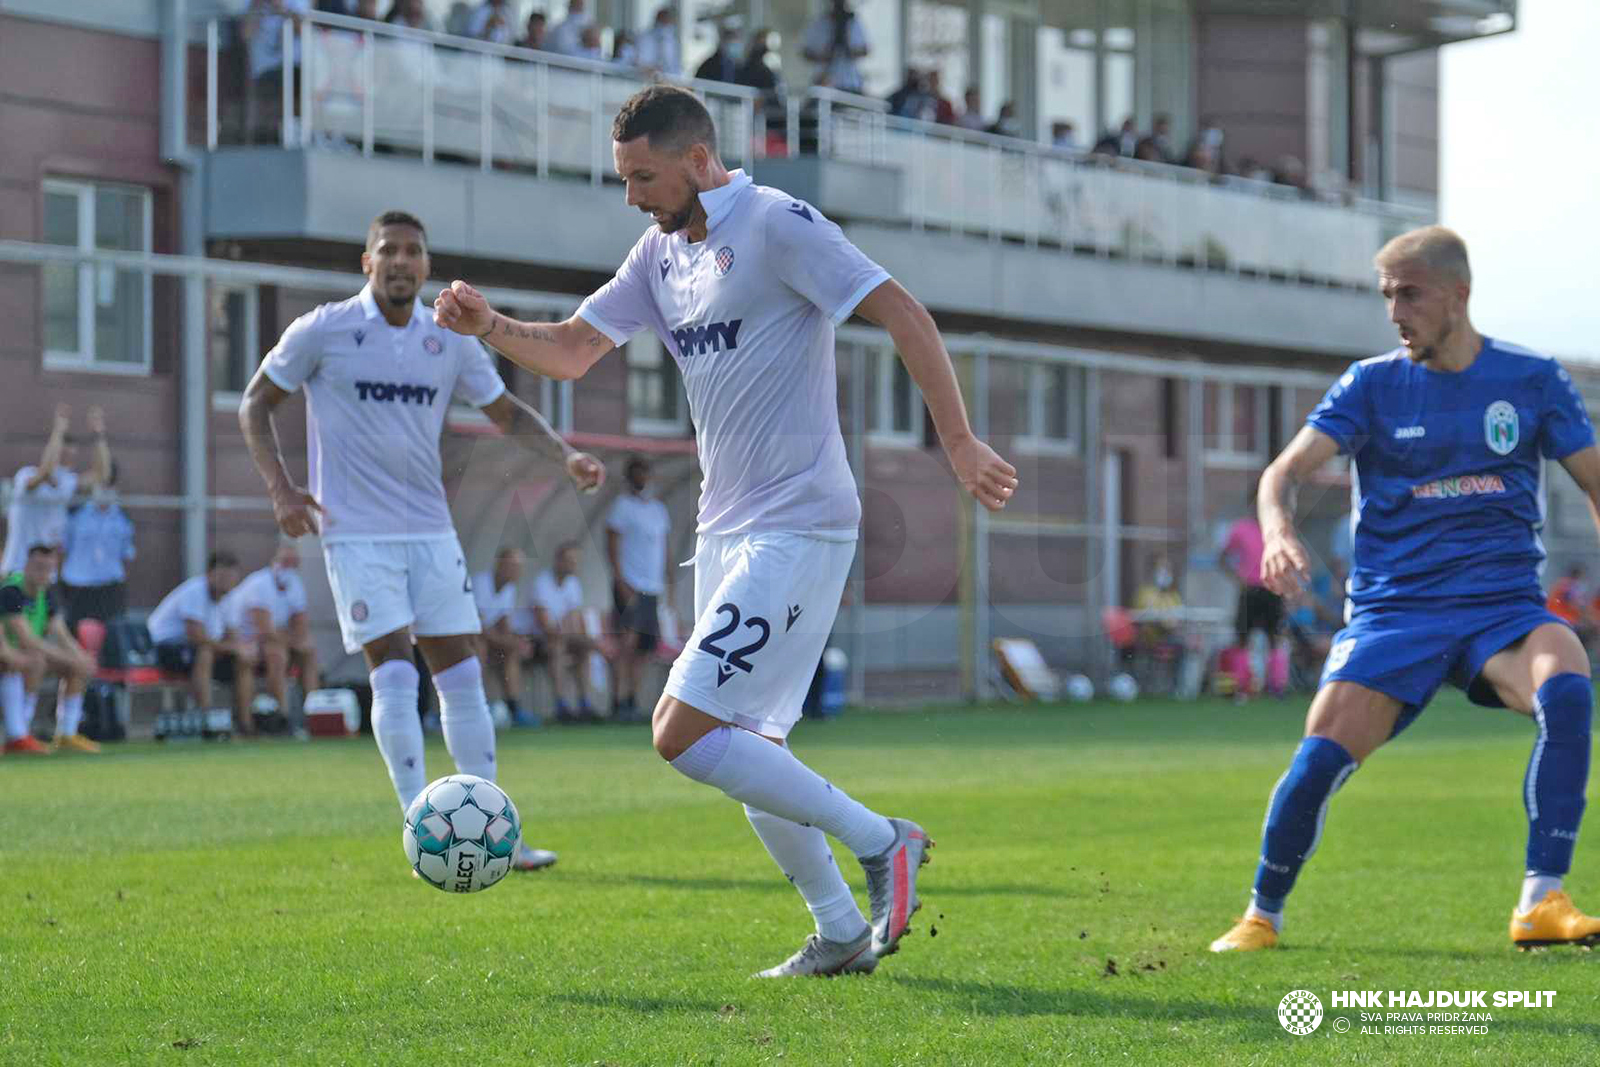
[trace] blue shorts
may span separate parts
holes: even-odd
[[[1397,734],[1413,721],[1445,681],[1463,690],[1474,703],[1492,708],[1504,706],[1490,686],[1476,683],[1486,661],[1546,623],[1567,624],[1534,598],[1517,598],[1505,601],[1433,607],[1376,607],[1358,614],[1334,636],[1321,679],[1322,686],[1334,681],[1352,682],[1391,696],[1405,705],[1393,733]]]

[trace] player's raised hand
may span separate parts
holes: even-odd
[[[441,291],[434,304],[436,324],[458,333],[471,336],[483,336],[493,323],[494,312],[484,295],[464,281],[456,280],[447,288]]]
[[[985,443],[975,438],[969,438],[946,450],[961,485],[989,510],[996,511],[1003,509],[1019,485],[1016,469]]]
[[[65,403],[58,403],[55,409],[52,427],[52,434],[64,436],[70,429],[70,406]]]
[[[273,494],[273,507],[274,517],[280,529],[286,537],[294,538],[318,532],[319,524],[318,519],[323,509],[311,494],[298,486],[290,485],[285,489]]]
[[[573,452],[566,458],[566,468],[570,476],[579,489],[586,494],[596,492],[604,483],[606,476],[606,470],[602,462],[592,455],[582,452]]]
[[[1275,594],[1287,598],[1295,597],[1301,594],[1310,578],[1310,567],[1306,551],[1294,532],[1290,529],[1266,536],[1261,566],[1261,574],[1264,585]]]
[[[98,405],[93,405],[86,412],[86,424],[90,432],[98,436],[103,436],[106,431],[106,425],[104,409]]]

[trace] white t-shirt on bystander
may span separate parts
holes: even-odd
[[[68,506],[77,488],[79,476],[73,471],[57,467],[52,480],[41,481],[37,487],[29,490],[26,483],[37,474],[38,467],[30,465],[20,469],[13,478],[13,495],[7,514],[7,531],[3,557],[0,561],[0,576],[23,570],[29,548],[36,544],[59,546],[63,540],[68,517]]]
[[[274,631],[284,631],[294,616],[308,611],[308,602],[303,581],[296,572],[285,572],[280,575],[270,566],[251,573],[221,601],[224,622],[227,628],[246,640],[258,636],[251,619],[252,609],[263,609],[268,612]]]
[[[166,596],[150,614],[147,625],[153,642],[160,643],[187,640],[186,621],[198,621],[212,640],[219,640],[224,636],[225,626],[221,603],[212,599],[207,577],[200,574],[183,582]]]
[[[664,503],[656,499],[629,493],[618,498],[610,510],[607,521],[607,528],[619,534],[618,561],[622,579],[640,594],[659,596],[665,589],[666,554],[671,525],[669,513]]]
[[[501,619],[511,617],[517,609],[518,585],[512,582],[496,589],[493,570],[485,570],[472,578],[473,594],[483,627],[487,629],[498,623]]]
[[[554,624],[559,625],[570,613],[583,607],[584,595],[580,579],[575,575],[570,575],[558,582],[553,571],[544,571],[534,580],[532,600],[533,606],[545,609]]]

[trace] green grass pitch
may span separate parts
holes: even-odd
[[[401,851],[398,812],[372,741],[115,747],[103,757],[0,758],[0,1062],[20,1064],[1051,1064],[1064,1063],[1195,1064],[1594,1063],[1600,1055],[1600,956],[1572,949],[1524,955],[1510,950],[1506,929],[1519,878],[1525,826],[1519,787],[1534,731],[1527,721],[1446,698],[1360,771],[1334,802],[1321,848],[1292,900],[1283,950],[1221,959],[1204,950],[1244,906],[1264,803],[1299,734],[1303,702],[1102,705],[851,714],[834,723],[800,725],[793,741],[802,758],[875,808],[919,819],[937,841],[913,935],[869,978],[758,983],[747,975],[788,955],[811,927],[801,901],[770,862],[736,805],[674,773],[651,752],[645,729],[551,728],[503,736],[501,781],[519,804],[530,843],[560,850],[560,865],[471,896],[445,896],[410,877]],[[1358,1012],[1327,1007],[1333,989],[1556,990],[1551,1009],[1493,1009],[1487,1035],[1359,1035]],[[1303,987],[1322,997],[1328,1018],[1313,1036],[1290,1036],[1275,1018],[1283,994]],[[1600,908],[1600,857],[1591,843],[1569,879],[1580,907]],[[436,741],[428,752],[433,777],[453,769]],[[860,894],[859,868],[843,853],[840,862]],[[1358,1023],[1352,1033],[1335,1032],[1336,1015]]]

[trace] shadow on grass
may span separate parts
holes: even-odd
[[[638,885],[689,890],[722,892],[730,890],[744,890],[794,892],[788,882],[775,872],[771,879],[633,874],[586,874],[568,875],[563,881],[592,883],[610,885]],[[1057,886],[1000,883],[950,887],[941,885],[927,893],[930,899],[951,896],[959,897],[1012,896],[1084,899],[1089,895],[1081,889],[1071,890]]]
[[[907,976],[890,978],[891,982],[946,1001],[946,1007],[997,1017],[1055,1016],[1134,1019],[1148,1022],[1199,1021],[1262,1024],[1264,1038],[1276,1036],[1276,1002],[1259,1006],[1210,1002],[1192,999],[1156,999],[1146,996],[1117,994],[1108,985],[1106,993],[1070,988],[1034,988],[956,979]],[[1580,1037],[1592,1042],[1600,1040],[1600,1023],[1547,1021],[1514,1016],[1507,1010],[1496,1010],[1489,1031]],[[1355,1015],[1342,1009],[1329,1011],[1327,1015]]]

